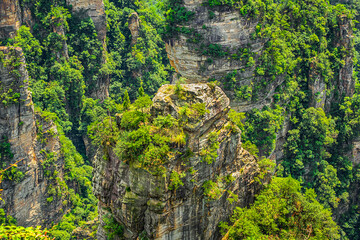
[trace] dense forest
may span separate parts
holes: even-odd
[[[90,14],[85,8],[79,10],[73,0],[16,0],[16,12],[21,12],[22,19],[14,34],[0,34],[0,116],[0,139],[0,200],[0,239],[276,239],[360,239],[360,155],[360,84],[358,79],[360,42],[360,0],[207,0],[195,2],[179,0],[83,0],[102,8]],[[43,198],[39,203],[43,212],[52,212],[51,217],[42,216],[42,223],[33,224],[15,212],[16,191],[22,191],[31,174],[38,176],[35,184],[41,185]],[[24,162],[22,139],[13,137],[15,131],[35,138],[25,140],[34,145],[30,155],[36,156],[36,172],[30,174],[31,161]],[[18,119],[13,130],[8,127],[14,109],[21,115],[29,105],[33,123]]]

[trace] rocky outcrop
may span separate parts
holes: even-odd
[[[256,158],[241,147],[241,131],[229,121],[227,116],[230,101],[219,87],[209,86],[205,84],[189,84],[181,85],[183,97],[179,97],[174,91],[174,85],[165,85],[161,87],[153,100],[153,105],[150,111],[153,118],[169,114],[178,120],[181,115],[180,111],[185,106],[200,103],[205,104],[206,113],[198,118],[190,119],[183,128],[187,136],[186,144],[180,148],[177,154],[164,164],[166,174],[155,175],[133,164],[121,161],[112,151],[108,152],[108,159],[104,160],[101,156],[95,160],[94,183],[94,192],[99,200],[99,211],[102,225],[104,225],[103,217],[113,216],[120,224],[125,226],[125,239],[135,239],[141,234],[145,234],[151,239],[219,239],[220,235],[218,225],[220,221],[226,220],[236,206],[247,206],[252,201],[260,185],[254,179],[259,172]],[[217,157],[213,161],[205,162],[203,152],[210,149],[210,135],[215,134],[219,145],[214,150]],[[179,185],[177,189],[173,187],[170,174],[175,172],[181,174],[183,186]],[[105,231],[101,226],[98,231],[98,239],[105,239]],[[185,151],[192,153],[186,158],[182,157]],[[232,201],[234,195],[239,196]]]
[[[131,46],[133,46],[137,43],[137,39],[138,39],[140,35],[139,31],[140,25],[140,20],[138,14],[135,12],[133,12],[130,16],[128,20],[128,27],[131,33],[132,38],[131,41]]]
[[[103,0],[67,0],[67,4],[72,6],[73,10],[74,11],[84,15],[91,18],[93,21],[98,35],[98,39],[102,42],[104,43],[106,36],[106,17],[104,5]]]
[[[251,40],[251,35],[255,32],[255,28],[258,23],[256,20],[246,19],[241,16],[239,10],[228,7],[217,8],[211,17],[209,13],[210,9],[203,4],[207,1],[184,1],[184,6],[189,10],[195,12],[195,17],[186,24],[186,27],[194,28],[196,32],[200,33],[205,44],[217,44],[227,50],[234,52],[240,48],[250,48],[254,53],[258,53],[263,48],[263,43],[260,39],[255,40]],[[197,44],[188,43],[190,36],[183,34],[179,34],[179,36],[171,39],[166,45],[166,48],[170,62],[177,72],[193,83],[198,82],[203,82],[209,79],[210,77],[223,76],[230,71],[243,69],[242,75],[244,79],[249,79],[253,78],[253,68],[246,69],[243,63],[227,57],[218,59],[213,57],[211,65],[206,63],[208,57],[203,55],[197,49]]]
[[[17,0],[2,0],[0,3],[0,39],[12,38],[15,36],[16,32],[20,27],[23,24],[30,26],[32,25],[32,19],[31,12],[28,6],[22,2],[22,4]]]
[[[210,8],[204,3],[207,1],[189,1],[185,0],[183,5],[188,10],[194,12],[194,17],[189,20],[184,26],[192,30],[200,36],[200,43],[192,43],[193,35],[179,33],[168,40],[166,47],[170,63],[179,74],[186,79],[187,83],[205,82],[210,79],[216,79],[223,83],[222,79],[228,74],[236,71],[237,87],[246,86],[250,86],[257,83],[260,79],[255,73],[255,65],[249,63],[249,58],[256,62],[260,56],[266,40],[261,38],[253,37],[256,33],[257,19],[246,18],[241,15],[238,9],[225,6]],[[278,76],[275,80],[264,89],[260,95],[258,100],[254,102],[237,99],[233,88],[223,88],[227,95],[231,100],[231,107],[240,111],[247,111],[253,108],[259,108],[270,103],[275,90],[284,80],[283,76]],[[228,55],[220,57],[209,55],[202,53],[208,49],[210,45],[216,45],[222,49]],[[247,52],[247,56],[240,59],[232,56],[237,55],[240,57],[239,51],[243,50]]]
[[[3,0],[0,4],[0,39],[10,38],[15,36],[16,31],[20,28],[21,22],[20,15],[21,17],[21,12],[19,4],[20,3],[16,0]]]
[[[4,152],[1,153],[2,157],[0,164],[7,166],[12,163],[20,161],[16,171],[21,172],[20,177],[10,180],[6,177],[1,185],[4,202],[0,201],[0,207],[5,209],[6,213],[16,218],[19,225],[25,226],[48,225],[52,222],[57,222],[61,217],[66,207],[64,207],[61,200],[57,201],[48,202],[48,187],[52,182],[45,176],[43,164],[42,164],[46,157],[45,151],[59,153],[60,145],[57,135],[57,129],[53,122],[44,119],[41,115],[36,116],[30,92],[28,90],[28,77],[25,65],[25,61],[20,48],[16,48],[0,47],[0,54],[3,54],[3,61],[0,65],[0,86],[1,92],[0,115],[0,136],[3,141],[8,140],[14,157],[4,158]],[[56,162],[58,175],[61,179],[64,164],[62,158],[58,158]],[[43,134],[52,134],[45,140],[39,137],[39,133]],[[19,60],[20,64],[18,68],[16,62],[11,61],[12,57]]]
[[[263,53],[263,48],[268,39],[257,37],[258,19],[247,16],[242,16],[238,8],[225,5],[209,7],[206,1],[198,1],[184,0],[183,5],[187,10],[193,12],[193,16],[186,22],[175,26],[179,28],[176,33],[169,37],[166,45],[166,49],[171,64],[179,75],[187,79],[186,83],[206,82],[211,79],[219,80],[224,90],[231,101],[231,107],[239,111],[248,111],[254,108],[261,108],[265,105],[269,105],[276,90],[284,81],[284,75],[279,75],[273,78],[264,80],[264,76],[257,75],[255,71],[258,60]],[[333,29],[333,35],[337,36],[333,44],[337,47],[346,49],[347,54],[343,57],[344,65],[335,72],[330,84],[323,79],[323,75],[314,63],[310,68],[308,85],[310,94],[310,106],[323,108],[328,111],[332,101],[339,101],[338,96],[352,96],[354,89],[354,80],[352,76],[353,68],[353,30],[352,22],[345,16],[339,16],[338,21],[338,29]],[[264,81],[270,83],[258,91],[255,99],[244,99],[237,97],[236,91],[243,87],[262,85]],[[236,71],[234,86],[226,87],[224,83],[224,77]],[[239,58],[239,49],[246,50],[246,57]],[[205,53],[210,47],[217,45],[212,54]],[[330,89],[332,85],[339,86],[339,90]],[[221,51],[227,54],[221,56]]]

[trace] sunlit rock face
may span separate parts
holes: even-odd
[[[120,161],[112,152],[108,153],[109,159],[105,160],[101,157],[97,158],[95,162],[94,191],[99,200],[100,215],[104,216],[111,213],[119,223],[125,226],[125,238],[130,239],[135,239],[143,232],[152,239],[220,239],[218,223],[226,220],[236,206],[247,206],[252,200],[259,187],[258,183],[253,179],[259,172],[256,158],[251,155],[241,147],[241,133],[237,127],[232,128],[227,116],[229,109],[229,100],[219,87],[208,86],[207,84],[186,84],[182,86],[184,97],[179,98],[174,92],[174,85],[165,85],[161,87],[153,100],[153,106],[150,111],[153,117],[171,115],[175,118],[179,118],[179,110],[187,104],[204,103],[208,112],[198,119],[191,120],[184,126],[184,130],[187,135],[186,145],[180,148],[178,152],[190,151],[194,154],[185,161],[180,153],[164,165],[167,173],[163,175],[154,175],[145,170]],[[211,163],[202,160],[198,153],[209,147],[209,134],[217,131],[219,146],[217,150],[217,158]],[[221,189],[219,195],[216,199],[209,199],[204,193],[204,184],[209,180],[213,181]],[[171,182],[169,178],[171,171],[186,172],[186,176],[182,179],[183,185],[176,190],[169,188]],[[239,196],[237,201],[230,203],[230,191]],[[232,176],[232,183],[218,182],[227,176]],[[105,239],[104,230],[100,227],[98,234],[98,239]],[[191,167],[193,171],[192,175],[188,172]]]
[[[10,38],[11,37],[15,36],[16,32],[19,28],[21,23],[21,10],[19,6],[19,2],[16,0],[2,0],[0,3],[0,39]]]
[[[24,172],[24,176],[16,181],[5,178],[1,185],[3,201],[0,202],[0,208],[4,208],[6,213],[16,218],[19,225],[26,226],[33,226],[40,225],[47,226],[53,222],[58,222],[62,216],[67,207],[62,204],[62,200],[55,199],[50,204],[46,199],[49,197],[48,192],[48,186],[53,182],[45,175],[42,164],[46,157],[42,150],[54,152],[56,156],[60,155],[60,145],[55,124],[52,121],[44,119],[41,115],[35,113],[30,91],[28,89],[28,75],[26,69],[25,60],[21,48],[16,48],[0,47],[0,54],[4,54],[2,60],[7,61],[12,56],[18,58],[21,64],[16,69],[11,62],[4,63],[0,63],[0,90],[2,95],[13,96],[14,93],[19,94],[19,99],[15,102],[2,97],[0,105],[0,137],[2,142],[9,141],[11,152],[14,154],[12,159],[1,159],[2,167],[18,162],[18,171]],[[59,157],[56,162],[58,175],[62,180],[64,165],[63,157]],[[44,139],[38,138],[40,131],[43,135]]]

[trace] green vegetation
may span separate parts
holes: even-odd
[[[196,41],[189,41],[189,47],[198,50],[199,54],[209,57],[199,71],[204,70],[217,59],[225,59],[239,62],[240,69],[228,72],[225,76],[209,76],[210,79],[220,80],[224,89],[234,92],[234,99],[251,103],[268,102],[267,106],[241,113],[230,111],[229,118],[241,129],[243,147],[253,154],[262,158],[279,152],[274,152],[276,145],[285,152],[278,166],[279,174],[296,178],[303,185],[303,192],[312,188],[316,190],[316,198],[326,209],[334,209],[340,206],[351,206],[348,212],[337,219],[349,239],[358,239],[359,219],[357,201],[349,199],[354,188],[359,187],[358,167],[356,163],[351,162],[351,144],[359,135],[359,88],[357,76],[358,66],[357,62],[359,47],[359,31],[353,27],[359,27],[359,23],[351,19],[359,20],[360,1],[354,0],[347,1],[305,0],[278,1],[268,0],[210,0],[202,5],[207,8],[209,18],[213,21],[222,8],[227,9],[231,7],[249,21],[254,20],[258,21],[251,40],[264,42],[264,47],[258,56],[249,45],[238,49],[225,48],[212,42]],[[356,83],[354,96],[346,97],[344,91],[339,90],[340,69],[353,61],[355,66],[353,77]],[[187,33],[181,30],[185,22],[178,21],[176,30],[190,38],[198,33],[189,27]],[[245,68],[255,68],[254,75],[250,81],[241,78],[243,72],[251,70]],[[344,38],[350,37],[353,29],[356,41],[340,41],[340,34]],[[325,85],[323,92],[313,89],[318,81]],[[206,31],[212,27],[208,24],[198,32]],[[276,88],[273,96],[268,94],[272,86]],[[339,33],[340,29],[345,33],[344,26],[348,31],[346,36]],[[280,133],[286,131],[285,140]],[[324,97],[328,99],[322,106]],[[172,26],[173,22],[169,21],[168,25]],[[178,3],[180,8],[183,3]]]
[[[22,239],[27,240],[50,240],[51,238],[47,235],[48,231],[44,230],[41,230],[41,227],[39,226],[35,228],[31,227],[23,228],[25,227],[10,226],[6,226],[0,225],[0,238],[12,240]]]
[[[238,11],[246,24],[257,24],[248,43],[234,49],[210,42],[202,34],[211,30],[211,24],[201,22],[198,30],[190,27],[197,14],[185,8],[182,0],[154,1],[104,0],[107,32],[105,40],[96,30],[94,22],[83,12],[74,12],[65,0],[22,0],[20,4],[29,6],[33,23],[31,27],[21,26],[14,39],[1,39],[1,43],[8,45],[8,54],[0,53],[0,62],[14,79],[9,86],[0,85],[0,102],[5,108],[21,102],[20,89],[28,83],[36,109],[36,126],[41,166],[48,184],[46,191],[46,204],[62,204],[65,214],[60,222],[52,225],[50,230],[16,227],[16,220],[0,209],[0,237],[25,236],[32,240],[37,233],[40,239],[47,239],[46,233],[56,239],[73,239],[72,231],[97,218],[97,201],[91,190],[92,169],[90,155],[86,156],[89,136],[93,145],[105,151],[104,162],[113,152],[123,162],[134,168],[141,168],[154,175],[164,177],[169,183],[168,189],[175,194],[185,186],[185,177],[196,175],[196,171],[186,163],[194,155],[189,149],[187,132],[198,124],[209,112],[204,102],[192,102],[191,94],[185,92],[182,78],[165,90],[174,93],[175,100],[185,103],[177,110],[178,116],[149,113],[152,103],[151,97],[159,87],[173,79],[174,70],[167,59],[164,42],[185,35],[189,49],[198,53],[205,61],[200,68],[203,74],[210,65],[225,59],[238,67],[221,76],[205,76],[211,79],[208,84],[213,91],[220,80],[222,88],[230,92],[235,101],[256,106],[246,112],[229,111],[228,116],[232,123],[224,126],[234,132],[241,131],[242,147],[257,158],[260,172],[254,179],[259,183],[264,183],[270,172],[274,172],[275,163],[269,159],[281,157],[277,163],[277,175],[285,178],[274,177],[257,197],[255,203],[248,208],[237,208],[229,223],[221,223],[225,239],[340,239],[360,239],[360,217],[358,203],[352,196],[360,186],[359,166],[351,161],[352,142],[360,136],[360,86],[357,79],[360,35],[357,29],[360,7],[360,0],[209,0],[201,5],[210,21],[216,21],[223,8]],[[238,195],[226,189],[235,177],[213,176],[200,186],[207,201],[216,201],[226,195],[229,204],[238,204]],[[21,182],[26,174],[13,164],[11,146],[5,135],[0,137],[0,168],[0,181]],[[220,129],[206,134],[206,147],[199,150],[198,159],[210,165],[218,158]],[[104,216],[105,229],[110,239],[121,238],[124,230],[113,216]],[[343,68],[354,63],[353,77],[356,82],[355,95],[346,97]],[[16,47],[22,47],[30,82],[20,82],[22,62],[16,51]],[[331,220],[331,211],[339,207],[348,211],[335,218],[342,230]],[[47,145],[55,140],[60,142],[60,153],[49,151]],[[177,167],[168,171],[165,164],[176,160]],[[264,46],[260,49],[252,49],[252,43]],[[103,92],[109,83],[109,97]],[[46,129],[51,121],[57,128]],[[347,39],[354,30],[355,40]],[[136,23],[129,30],[130,18]],[[20,130],[24,122],[18,124]]]
[[[121,98],[126,90],[127,90],[132,101],[138,97],[137,89],[142,85],[145,92],[150,95],[154,94],[160,86],[168,82],[168,78],[171,71],[165,51],[165,45],[161,38],[160,33],[163,28],[165,18],[162,13],[163,3],[159,1],[155,3],[146,0],[136,1],[116,1],[104,0],[108,27],[107,36],[107,48],[109,52],[109,64],[112,71],[110,75],[111,79],[110,92],[110,96],[116,101]],[[132,37],[128,27],[128,20],[130,15],[135,12],[138,14],[140,22],[138,32],[139,35],[134,45],[131,45]]]
[[[182,128],[184,121],[183,119],[176,119],[169,115],[150,119],[149,109],[152,104],[152,102],[148,95],[145,94],[128,107],[128,111],[123,105],[122,113],[117,116],[121,119],[118,126],[116,119],[109,117],[100,122],[95,122],[90,125],[88,132],[94,143],[105,148],[105,150],[109,148],[113,148],[118,157],[123,161],[128,163],[134,166],[143,168],[154,174],[162,174],[166,172],[163,164],[171,159],[175,155],[177,148],[185,144],[185,135]]]
[[[331,217],[331,211],[325,208],[317,201],[315,192],[311,189],[307,189],[305,193],[301,193],[301,188],[300,183],[291,177],[285,178],[274,177],[272,181],[257,197],[255,202],[248,208],[236,208],[231,219],[231,224],[223,222],[220,225],[225,239],[320,239],[340,239],[339,228]]]
[[[16,53],[16,49],[13,47],[9,47],[8,49],[8,53],[0,52],[0,63],[4,68],[8,70],[9,74],[15,80],[11,81],[10,86],[6,86],[5,87],[3,83],[0,84],[0,103],[4,105],[4,106],[8,106],[11,104],[18,103],[20,100],[20,89],[23,85],[23,83],[20,83],[20,79],[21,75],[19,70],[22,64],[24,64],[20,61],[20,57],[18,53]]]
[[[105,224],[104,227],[104,229],[106,232],[108,239],[111,240],[115,239],[115,237],[117,237],[116,239],[123,239],[123,233],[124,229],[123,226],[119,225],[119,224],[114,217],[108,214],[106,215],[105,215],[103,219]]]

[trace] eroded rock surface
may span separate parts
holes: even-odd
[[[22,178],[15,180],[9,180],[5,177],[1,185],[3,191],[1,197],[5,200],[0,202],[0,208],[4,208],[7,214],[11,215],[16,218],[19,225],[26,226],[47,225],[60,219],[66,207],[64,207],[61,200],[57,201],[56,199],[50,203],[46,200],[49,196],[47,191],[48,186],[51,182],[44,174],[42,163],[46,157],[42,149],[59,155],[60,149],[60,145],[55,124],[51,121],[45,119],[39,115],[35,115],[31,94],[28,89],[28,75],[25,66],[25,61],[21,48],[16,48],[0,47],[0,53],[5,54],[3,60],[6,61],[12,56],[20,59],[20,66],[17,68],[13,67],[11,62],[0,63],[0,88],[2,95],[0,106],[0,135],[1,141],[9,141],[11,147],[11,151],[14,155],[12,159],[1,159],[0,163],[6,166],[19,161],[17,170],[25,173]],[[56,163],[60,178],[62,178],[62,173],[64,165],[63,160],[60,156]],[[46,143],[37,136],[39,132],[46,134],[51,132],[53,134],[48,137]],[[20,93],[18,100],[13,101],[3,97],[4,93],[9,96],[15,96],[12,94]]]
[[[16,0],[3,0],[0,4],[0,39],[14,37],[16,32],[19,28],[21,23],[20,14],[21,10],[20,9],[19,2]]]
[[[99,156],[95,161],[94,190],[95,194],[99,199],[99,211],[102,218],[109,213],[121,224],[125,226],[125,238],[130,239],[136,239],[141,233],[145,233],[150,239],[220,239],[218,223],[226,220],[236,206],[247,206],[253,199],[259,187],[258,183],[254,179],[259,171],[256,159],[241,147],[241,137],[240,130],[230,122],[227,117],[230,101],[219,87],[211,87],[206,84],[187,84],[182,86],[184,97],[179,97],[174,91],[174,85],[165,85],[161,87],[153,100],[154,104],[151,110],[152,117],[171,115],[175,118],[179,118],[179,110],[187,104],[189,106],[196,103],[205,103],[207,114],[197,119],[192,119],[183,127],[187,137],[186,146],[181,147],[180,152],[189,151],[193,153],[188,159],[184,159],[180,153],[164,165],[167,173],[163,175],[154,175],[143,169],[121,161],[113,152],[109,152],[108,161]],[[217,155],[216,160],[208,163],[201,158],[200,151],[209,148],[209,135],[214,132],[218,134],[217,140],[220,144],[216,151]],[[171,188],[170,173],[174,171],[186,173],[186,177],[182,178],[183,185],[176,190]],[[219,188],[219,196],[212,198],[206,195],[205,187],[211,180],[215,185],[214,190]],[[105,231],[100,227],[98,233],[98,239],[105,239]],[[233,202],[229,201],[231,193],[238,195],[238,200]],[[232,179],[226,182],[227,177]]]

